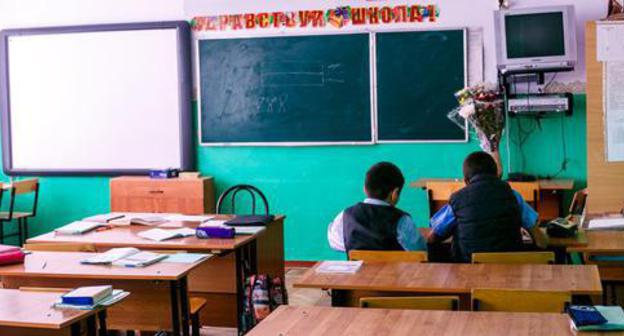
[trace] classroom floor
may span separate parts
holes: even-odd
[[[291,286],[308,268],[302,267],[296,267],[286,269],[286,280],[287,290],[289,297],[289,304],[299,306],[331,306],[331,299],[327,292],[314,289],[296,289]],[[218,328],[204,327],[201,331],[201,336],[236,336],[236,330],[232,328]]]

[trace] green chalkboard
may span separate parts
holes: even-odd
[[[312,143],[372,142],[370,78],[370,53],[369,34],[354,34],[245,38],[200,40],[198,44],[200,80],[200,123],[202,144],[237,143]]]
[[[465,66],[466,55],[465,50],[465,30],[454,30],[376,33],[377,104],[378,136],[379,141],[460,141],[467,140],[466,132],[448,119],[446,114],[458,105],[453,94],[464,87],[466,83]]]

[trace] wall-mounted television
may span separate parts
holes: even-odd
[[[574,69],[577,59],[576,24],[574,6],[554,6],[499,10],[494,13],[498,69],[504,73],[542,71],[568,71]]]

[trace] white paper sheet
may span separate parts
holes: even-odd
[[[624,218],[600,218],[598,219],[594,219],[589,222],[587,230],[593,230],[620,229],[624,229]]]
[[[605,117],[605,143],[606,157],[608,162],[619,162],[624,161],[624,61],[609,61],[604,64],[604,97],[603,97]]]
[[[599,22],[597,26],[597,57],[598,61],[624,61],[624,25],[622,24],[605,22],[601,23]]]

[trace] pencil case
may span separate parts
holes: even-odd
[[[198,227],[196,230],[196,236],[201,239],[216,238],[223,238],[227,239],[235,237],[235,229],[228,227]]]

